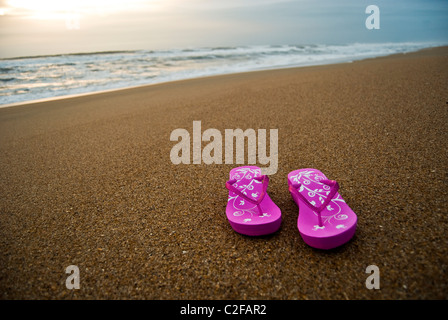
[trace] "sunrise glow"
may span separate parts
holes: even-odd
[[[163,1],[155,0],[130,0],[126,1],[116,0],[67,0],[63,1],[53,0],[42,0],[38,1],[30,0],[12,0],[7,1],[8,9],[7,11],[3,9],[3,14],[18,15],[25,18],[51,20],[54,19],[65,19],[69,16],[72,17],[75,15],[80,18],[87,15],[96,15],[103,16],[117,13],[151,9],[155,10],[161,7]]]

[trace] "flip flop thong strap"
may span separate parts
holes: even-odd
[[[256,205],[261,215],[262,213],[262,209],[261,211],[260,204],[261,202],[264,198],[265,197],[269,181],[269,177],[266,175],[261,175],[263,176],[252,178],[259,181],[262,181],[262,191],[260,195],[256,200],[249,197],[234,186],[233,185],[233,184],[238,181],[235,179],[227,181],[225,185],[227,189],[235,193],[243,198],[249,202]]]
[[[312,210],[317,212],[319,217],[319,223],[321,227],[322,225],[321,216],[320,214],[323,209],[327,206],[336,194],[339,189],[339,185],[337,181],[333,180],[321,180],[320,182],[330,187],[330,192],[327,196],[327,197],[324,201],[320,206],[316,206],[309,202],[310,201],[298,191],[298,189],[301,185],[301,183],[295,183],[291,185],[290,190],[294,191],[305,204]]]

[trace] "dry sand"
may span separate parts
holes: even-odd
[[[7,299],[448,299],[447,185],[448,51],[447,47],[344,64],[246,73],[183,81],[0,109],[0,298]],[[279,129],[279,171],[272,175],[268,193],[282,210],[283,220],[281,229],[273,235],[253,238],[234,233],[226,219],[225,210],[228,192],[224,184],[233,165],[173,165],[170,160],[170,133],[177,128],[185,128],[191,132],[193,120],[201,120],[203,129],[249,128]],[[353,240],[336,250],[322,251],[308,247],[301,238],[296,226],[298,211],[287,189],[287,174],[295,168],[317,168],[340,183],[342,196],[358,215],[358,230]],[[373,264],[381,269],[380,291],[365,288],[366,267]],[[67,290],[65,267],[76,264],[80,271],[80,290]]]

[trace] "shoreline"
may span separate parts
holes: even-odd
[[[43,103],[48,102],[75,98],[100,94],[104,94],[114,92],[116,91],[129,90],[168,84],[180,81],[187,81],[191,80],[235,75],[271,71],[280,70],[309,68],[327,66],[353,63],[375,59],[378,59],[417,53],[429,50],[448,47],[448,45],[442,45],[438,46],[434,46],[421,49],[415,51],[400,53],[392,53],[394,54],[380,56],[363,58],[358,60],[345,61],[339,62],[323,62],[318,64],[299,66],[271,67],[264,68],[257,70],[244,71],[219,74],[173,80],[154,83],[123,87],[122,88],[108,89],[98,91],[81,93],[64,95],[58,96],[24,101],[0,105],[0,109],[6,108],[17,107],[26,105]]]
[[[448,139],[447,122],[448,46],[421,51],[340,64],[251,72],[192,79],[0,109],[0,300],[70,299],[223,300],[371,300],[447,299],[448,230],[448,193],[446,188]],[[229,191],[224,187],[231,169],[241,165],[226,163],[174,164],[170,154],[177,142],[170,139],[173,130],[185,129],[191,137],[194,121],[201,121],[201,133],[211,128],[223,133],[228,129],[278,129],[278,170],[269,180],[268,195],[281,210],[282,223],[278,232],[262,237],[244,236],[235,232],[225,217]],[[327,251],[310,248],[303,240],[297,228],[299,210],[288,191],[287,173],[301,168],[315,168],[340,184],[340,195],[359,218],[355,236],[343,246]],[[69,290],[66,285],[67,266],[78,266],[80,274],[80,290]],[[380,290],[368,290],[366,267],[376,265],[380,271]],[[197,137],[201,147],[208,144]]]

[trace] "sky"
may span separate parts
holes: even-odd
[[[410,42],[433,41],[448,44],[448,0],[442,0],[278,0],[113,0],[0,0],[0,58],[68,53],[126,50],[153,50],[183,48],[252,45],[315,44],[338,44],[384,42]],[[364,24],[368,16],[365,9],[370,5],[376,5],[380,11],[380,29],[368,30]]]

